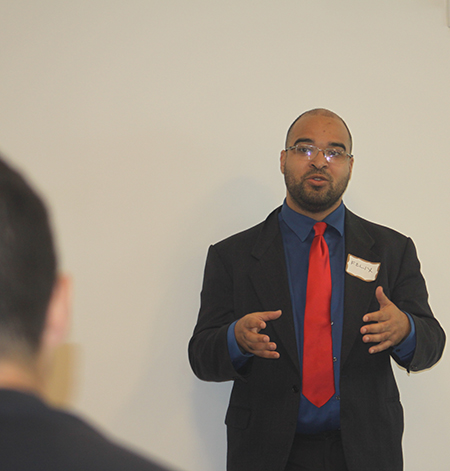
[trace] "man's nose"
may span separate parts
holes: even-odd
[[[317,154],[310,162],[310,164],[316,168],[320,169],[328,166],[329,163],[325,157],[324,152],[323,150],[319,149]]]

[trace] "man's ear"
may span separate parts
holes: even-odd
[[[352,172],[354,163],[354,159],[353,156],[350,160],[350,177],[352,176]]]
[[[282,150],[280,156],[280,169],[282,174],[284,174],[284,170],[286,157],[286,151],[284,150]]]
[[[65,275],[59,275],[55,284],[47,311],[45,325],[42,340],[42,347],[46,350],[53,350],[65,340],[69,327],[72,298],[72,281],[70,277]]]

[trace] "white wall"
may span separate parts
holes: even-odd
[[[0,0],[0,149],[36,183],[51,203],[64,269],[73,274],[76,288],[71,345],[74,365],[70,405],[116,437],[185,471],[217,471],[225,469],[225,429],[223,422],[230,385],[200,383],[189,370],[186,349],[196,319],[204,261],[208,245],[258,222],[283,200],[284,184],[277,163],[287,127],[300,112],[313,107],[328,107],[346,119],[355,137],[355,168],[345,203],[358,214],[412,236],[418,247],[434,311],[445,328],[450,322],[448,310],[449,222],[450,37],[444,0],[277,0],[165,0],[78,0],[68,1]],[[406,414],[405,455],[407,471],[447,471],[450,458],[448,439],[450,372],[446,357],[431,371],[409,376],[397,369]]]

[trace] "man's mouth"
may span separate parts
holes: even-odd
[[[328,178],[326,176],[318,174],[314,174],[306,177],[307,180],[317,182],[324,182],[328,181]]]

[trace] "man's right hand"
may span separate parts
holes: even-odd
[[[275,351],[277,347],[275,343],[270,341],[269,335],[259,334],[260,330],[265,329],[267,321],[271,321],[279,318],[281,314],[281,310],[277,311],[269,311],[250,313],[238,320],[235,326],[235,336],[238,344],[243,351],[251,353],[262,358],[275,359],[279,359],[279,353]]]

